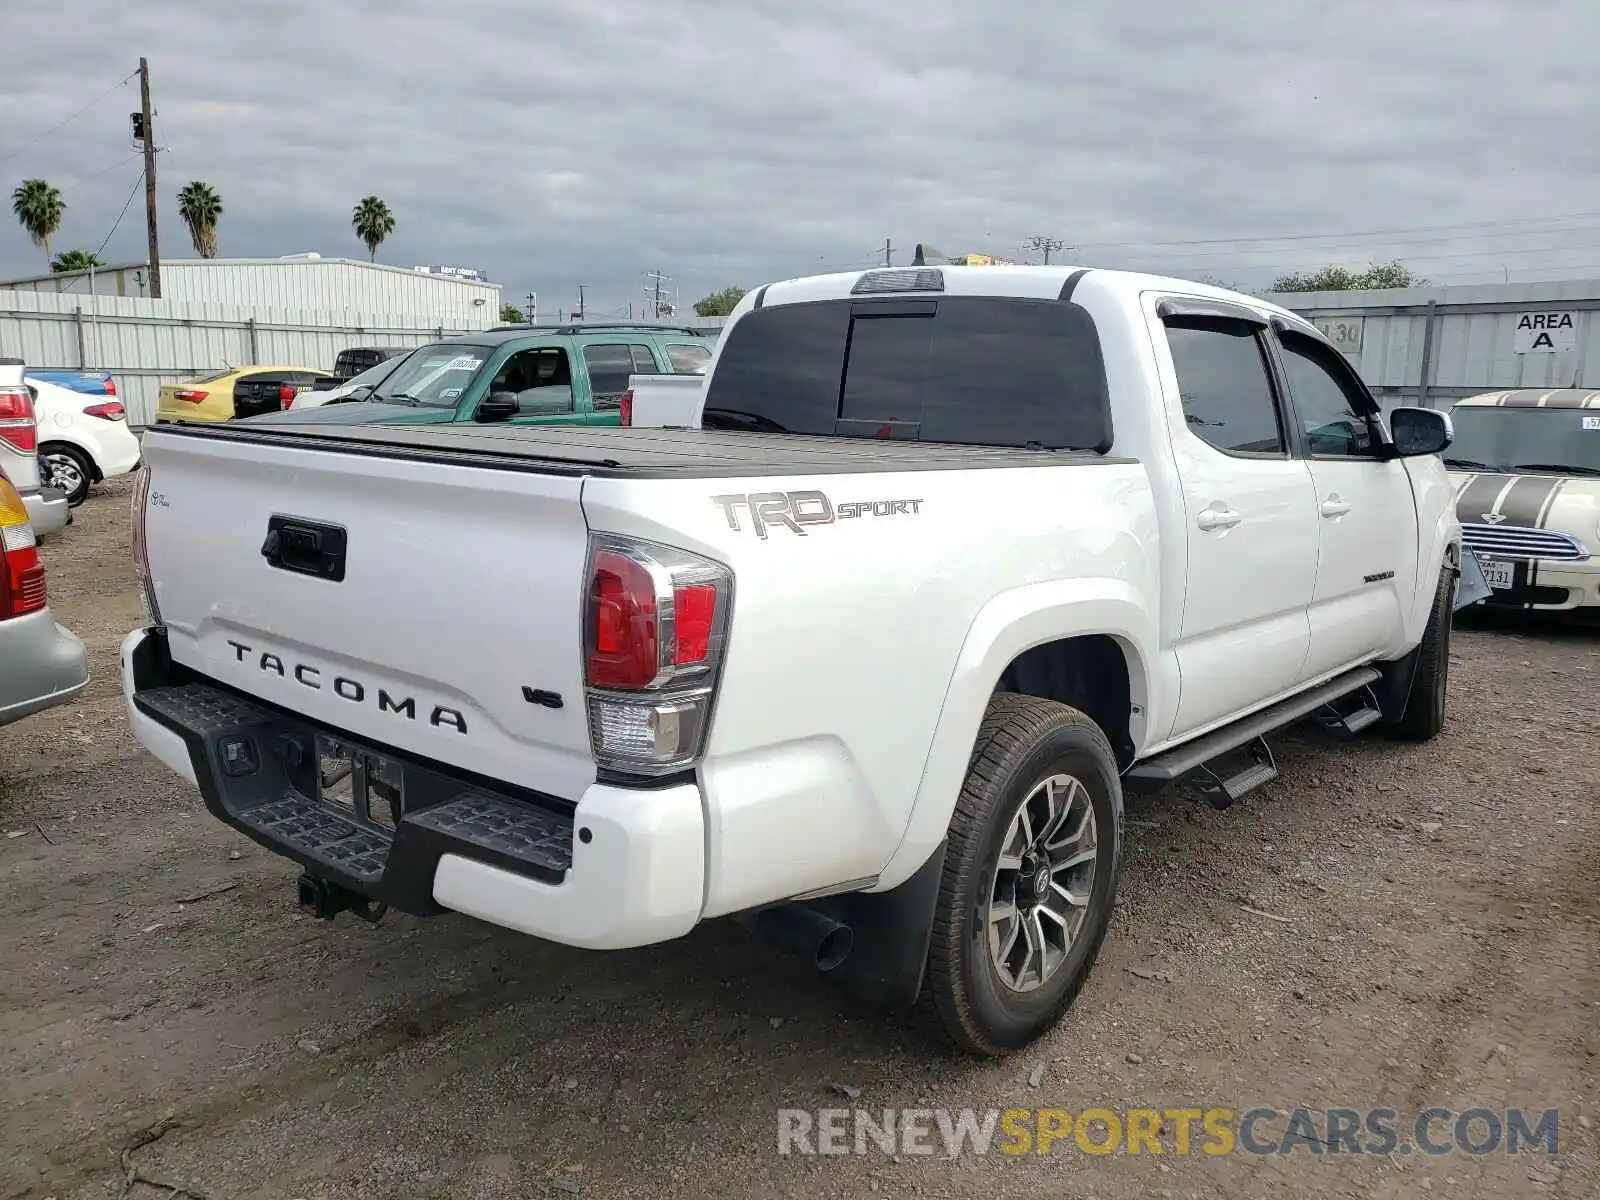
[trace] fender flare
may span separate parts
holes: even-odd
[[[966,773],[979,726],[1002,673],[1017,656],[1036,646],[1070,637],[1105,635],[1117,642],[1127,663],[1130,699],[1138,715],[1130,719],[1130,735],[1137,746],[1149,741],[1144,725],[1151,712],[1151,690],[1158,643],[1158,623],[1135,588],[1124,580],[1094,577],[1036,583],[1002,592],[987,602],[974,617],[955,662],[909,817],[897,848],[880,873],[876,890],[888,890],[913,875],[944,840]]]

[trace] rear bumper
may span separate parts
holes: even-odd
[[[70,509],[65,492],[54,488],[41,488],[22,492],[21,496],[36,536],[43,537],[56,533],[67,525],[70,519]]]
[[[449,909],[551,941],[593,949],[618,949],[669,940],[687,933],[700,919],[704,900],[706,835],[701,796],[693,783],[642,792],[593,783],[575,805],[510,788],[313,726],[287,711],[242,696],[171,665],[163,635],[141,629],[129,635],[122,647],[123,687],[130,726],[138,740],[165,764],[198,787],[211,814],[259,843],[356,893],[419,915]],[[354,808],[322,798],[315,739],[318,734],[339,736],[379,772],[402,781],[404,804],[399,823],[368,821]]]
[[[48,610],[0,622],[0,725],[5,725],[51,707],[68,702],[85,688],[89,679],[86,650],[80,638],[55,622]]]

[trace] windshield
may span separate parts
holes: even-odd
[[[370,399],[383,402],[443,408],[454,408],[477,372],[493,352],[493,347],[455,343],[438,343],[421,347],[400,361],[398,366],[374,389]]]
[[[1600,471],[1600,410],[1458,406],[1450,412],[1455,436],[1445,455],[1446,464],[1464,469],[1499,470],[1524,467],[1555,471],[1565,467],[1581,473]]]
[[[346,381],[345,386],[352,388],[364,386],[374,388],[379,384],[404,361],[403,356],[385,360],[365,370]]]

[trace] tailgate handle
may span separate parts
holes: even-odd
[[[269,517],[268,531],[260,552],[271,567],[337,582],[342,581],[345,575],[347,535],[345,529],[340,526],[281,515]]]

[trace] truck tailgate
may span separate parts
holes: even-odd
[[[595,777],[583,702],[580,608],[588,533],[581,506],[582,475],[503,470],[270,443],[155,434],[144,443],[152,482],[147,507],[147,545],[156,594],[174,660],[211,678],[346,733],[574,801]],[[524,689],[562,696],[561,707],[530,703]],[[276,525],[278,566],[267,557],[270,527]],[[342,572],[325,568],[336,559],[340,530],[343,536]],[[307,530],[323,539],[311,548]]]

